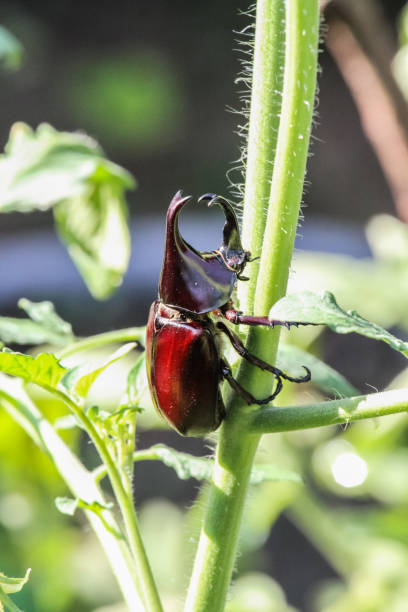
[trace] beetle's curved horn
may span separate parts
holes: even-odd
[[[212,206],[213,204],[217,204],[223,209],[226,219],[223,229],[223,242],[219,249],[219,255],[223,258],[225,265],[235,271],[239,280],[249,280],[241,274],[247,262],[251,261],[251,255],[249,251],[245,251],[242,245],[240,235],[238,221],[234,210],[229,201],[222,197],[208,192],[199,198],[199,202],[208,200],[208,207]]]
[[[217,203],[221,207],[225,215],[226,219],[223,229],[223,242],[222,247],[226,250],[244,251],[241,242],[238,221],[235,212],[229,201],[222,197],[212,193],[208,193],[203,195],[199,198],[198,202],[209,200],[207,205],[210,207]]]
[[[199,314],[207,312],[220,307],[226,303],[230,297],[238,274],[242,269],[242,263],[235,267],[229,263],[230,259],[229,255],[239,240],[238,226],[234,211],[227,208],[231,205],[225,205],[228,212],[227,220],[224,229],[224,242],[218,251],[210,253],[199,252],[186,242],[180,234],[178,224],[178,215],[186,203],[190,200],[190,196],[183,196],[179,190],[172,199],[167,214],[166,238],[165,249],[159,285],[159,298],[165,303]],[[217,200],[212,197],[213,203]]]

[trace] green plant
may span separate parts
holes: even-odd
[[[57,348],[54,353],[42,351],[34,356],[4,349],[0,353],[0,406],[14,418],[53,462],[74,498],[57,498],[57,509],[70,516],[81,508],[101,542],[129,609],[162,610],[162,605],[145,550],[132,497],[133,462],[157,459],[175,470],[181,478],[209,479],[200,536],[185,607],[186,611],[221,611],[224,607],[236,556],[238,538],[249,484],[278,480],[284,485],[300,481],[297,472],[267,464],[253,465],[261,435],[337,424],[408,411],[407,389],[394,390],[362,396],[339,374],[306,351],[282,342],[278,351],[279,331],[252,329],[245,339],[250,351],[289,370],[303,363],[311,368],[315,387],[339,396],[333,400],[281,407],[249,408],[234,393],[226,391],[227,416],[220,429],[214,459],[196,458],[160,445],[146,450],[135,450],[135,427],[146,400],[143,352],[134,357],[128,369],[126,396],[108,411],[88,400],[92,385],[107,368],[134,355],[144,343],[144,328],[129,328],[80,340],[47,302],[35,304],[26,300],[20,302],[29,319],[0,318],[0,336],[7,344],[49,344]],[[238,287],[239,306],[246,312],[330,326],[337,333],[354,332],[384,342],[407,357],[408,344],[352,311],[342,311],[331,294],[304,293],[285,298],[304,180],[315,95],[319,30],[318,0],[257,0],[248,138],[244,158],[243,244],[254,254],[261,253],[259,262],[252,264],[250,282]],[[0,211],[53,208],[58,231],[94,296],[107,297],[119,284],[128,262],[128,242],[123,189],[135,185],[129,174],[105,158],[97,145],[83,136],[57,132],[46,125],[34,132],[21,124],[14,128],[4,156],[0,160]],[[62,435],[63,430],[85,430],[98,452],[101,464],[92,470],[86,468]],[[271,385],[270,376],[236,360],[234,365],[239,382],[257,396],[268,395]],[[48,391],[58,404],[58,415],[46,416],[31,385]],[[80,361],[87,350],[127,343],[105,359]],[[336,541],[334,547],[341,551],[332,562],[343,569],[348,551]],[[290,491],[282,495],[271,515],[289,503],[293,495]],[[305,501],[322,523],[326,520],[311,497]],[[111,243],[121,246],[116,262],[106,255]],[[319,544],[323,549],[330,537],[336,539],[332,523]],[[295,502],[291,511],[299,523],[307,520]],[[11,610],[18,609],[0,592],[0,601]],[[107,478],[113,491],[113,503],[102,484]],[[280,591],[274,599],[287,606]],[[58,177],[58,190],[50,188]]]

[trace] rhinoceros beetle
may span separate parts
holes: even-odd
[[[186,242],[180,234],[178,224],[179,213],[191,198],[178,191],[172,199],[167,214],[165,250],[159,284],[158,299],[154,301],[150,309],[146,338],[146,359],[148,380],[153,401],[159,413],[182,435],[201,435],[217,429],[226,414],[220,390],[220,382],[225,379],[236,392],[249,404],[267,404],[282,390],[282,379],[298,383],[310,380],[310,371],[305,367],[306,375],[298,378],[292,377],[248,352],[238,336],[225,323],[252,325],[283,325],[289,327],[298,323],[272,320],[266,317],[246,316],[234,309],[231,296],[237,279],[248,280],[242,273],[252,255],[242,247],[237,218],[231,205],[226,199],[211,193],[204,194],[198,201],[208,201],[208,207],[216,204],[222,208],[226,218],[223,230],[223,241],[219,249],[211,252],[199,252]],[[222,352],[221,336],[226,336],[239,355],[254,365],[273,374],[276,379],[276,386],[272,394],[262,399],[256,399],[235,380]]]

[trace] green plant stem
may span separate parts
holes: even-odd
[[[81,408],[64,395],[64,400],[83,425],[95,446],[102,461],[105,465],[114,493],[122,514],[130,549],[135,560],[139,588],[145,605],[146,612],[161,612],[162,608],[160,599],[151,570],[141,536],[132,496],[127,493],[119,471],[116,466],[106,445],[94,425]]]
[[[0,404],[10,415],[27,433],[32,439],[51,459],[74,496],[90,503],[96,501],[102,504],[106,503],[95,483],[92,474],[86,469],[60,437],[49,422],[36,407],[22,389],[20,381],[8,381],[8,385],[12,385],[13,396],[4,391],[0,391]],[[105,552],[129,609],[133,610],[138,604],[142,605],[138,593],[135,577],[135,564],[125,540],[116,538],[113,534],[121,531],[110,511],[104,510],[99,518],[94,512],[85,511],[87,517]],[[104,522],[109,528],[105,527]]]
[[[288,431],[333,425],[346,424],[353,421],[379,417],[408,411],[408,389],[400,389],[383,392],[305,405],[281,407],[271,407],[255,411],[242,417],[243,421],[243,427],[255,434]]]
[[[12,600],[4,590],[0,587],[0,604],[1,604],[10,612],[23,612]]]
[[[135,451],[133,451],[132,456],[132,464],[136,461],[161,461],[161,458],[156,449],[154,447]],[[92,472],[95,482],[99,482],[107,476],[107,472],[106,467],[103,463],[96,468]]]
[[[231,423],[222,427],[220,438],[215,459],[204,524],[202,529],[185,607],[186,611],[206,612],[223,610],[235,559],[238,536],[251,468],[258,441],[257,436],[243,436],[240,428]],[[239,444],[236,440],[241,440],[244,444]]]
[[[272,70],[282,51],[282,35],[267,37],[267,28],[276,27],[276,15],[285,15],[285,26],[279,21],[279,27],[284,30],[284,71],[281,112],[271,184],[271,162],[274,150],[264,151],[262,155],[255,155],[259,145],[256,123],[264,119],[263,129],[269,133],[268,125],[276,126],[276,119],[265,106],[265,100],[272,92],[265,92],[259,79],[263,71],[253,71],[251,107],[259,107],[259,112],[251,112],[247,166],[253,168],[246,181],[263,183],[260,194],[269,188],[269,208],[263,237],[257,232],[254,241],[261,249],[254,249],[254,254],[262,254],[254,297],[240,289],[240,306],[260,314],[267,314],[271,305],[285,293],[296,228],[306,164],[316,80],[319,13],[317,0],[258,0],[254,57],[254,67],[265,66]],[[252,464],[259,440],[259,434],[249,435],[237,419],[243,401],[230,395],[227,404],[227,417],[220,431],[207,509],[200,538],[185,608],[186,612],[219,612],[223,610],[234,563],[240,525]],[[238,375],[239,382],[260,397],[271,387],[270,377],[242,363]],[[249,349],[262,357],[275,358],[279,334],[270,333],[266,349],[263,334],[254,329],[249,335]],[[245,200],[243,234],[250,237],[259,215],[264,215],[263,202]],[[250,194],[253,189],[248,186],[245,193]],[[259,29],[265,32],[263,36],[258,35]]]
[[[62,359],[72,355],[78,352],[95,349],[105,345],[117,343],[118,344],[135,341],[144,342],[145,334],[145,327],[132,327],[99,334],[80,340],[78,340],[61,350],[57,355],[58,359]]]
[[[274,156],[276,149],[282,100],[285,30],[281,25],[285,18],[284,2],[257,2],[257,7],[250,112],[249,123],[249,135],[247,147],[245,188],[242,229],[241,233],[243,245],[256,257],[261,256],[266,220],[266,214],[270,193],[270,185]],[[255,260],[250,266],[249,281],[239,284],[239,307],[245,312],[249,312],[253,305],[259,266],[259,261]]]

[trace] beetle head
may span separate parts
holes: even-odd
[[[213,194],[204,194],[198,201],[209,201],[209,206],[217,204],[223,209],[226,219],[223,230],[223,241],[218,250],[211,252],[201,252],[196,250],[184,240],[180,234],[178,224],[178,215],[191,196],[182,197],[182,192],[178,191],[172,199],[167,214],[166,238],[165,249],[159,285],[159,297],[162,302],[199,314],[205,313],[222,306],[229,300],[237,278],[245,280],[242,274],[244,267],[250,259],[250,253],[244,250],[241,243],[237,218],[230,203],[226,200]]]

